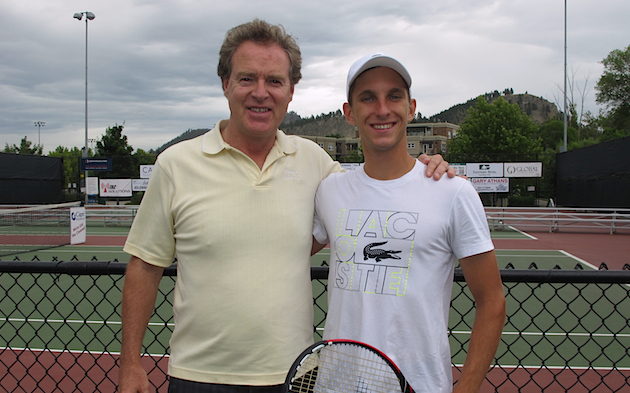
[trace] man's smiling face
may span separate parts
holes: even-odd
[[[349,123],[356,126],[359,132],[364,149],[370,149],[374,151],[384,151],[392,149],[396,149],[406,153],[406,127],[408,122],[412,120],[415,114],[416,102],[409,97],[408,87],[400,74],[390,68],[384,67],[377,67],[365,71],[355,80],[352,91],[352,104],[344,103],[344,112]]]
[[[229,103],[231,113],[230,120],[230,127],[234,127],[243,137],[257,139],[275,137],[276,130],[286,115],[288,105],[292,99],[294,87],[290,82],[289,76],[290,62],[287,54],[278,44],[264,44],[246,41],[237,48],[232,57],[232,66],[230,78],[223,82],[224,91]]]

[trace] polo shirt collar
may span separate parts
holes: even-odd
[[[223,123],[229,120],[220,120],[212,130],[203,135],[202,151],[207,154],[214,155],[219,153],[223,150],[234,149],[223,140],[220,130]],[[276,138],[273,149],[278,149],[286,155],[295,153],[298,149],[296,145],[292,143],[285,133],[280,130],[276,130]]]

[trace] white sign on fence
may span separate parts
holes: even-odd
[[[147,187],[148,187],[149,179],[132,179],[132,191],[146,191]]]
[[[87,194],[90,195],[99,195],[99,181],[98,177],[88,177],[87,180]]]
[[[73,245],[76,244],[86,243],[86,216],[85,207],[71,207],[70,210],[70,219],[71,239],[70,243]]]
[[[361,164],[359,163],[340,163],[341,168],[342,168],[347,171],[358,169]]]
[[[466,176],[473,178],[474,177],[503,177],[504,170],[503,169],[503,163],[468,163],[466,167]]]
[[[128,197],[132,196],[132,190],[131,179],[100,179],[100,197]]]
[[[482,193],[507,192],[509,192],[509,178],[471,178],[469,179],[477,192]]]
[[[150,178],[154,165],[140,165],[140,178],[145,179],[146,179]]]
[[[452,163],[449,165],[452,169],[453,167],[456,171],[456,175],[459,176],[466,176],[467,174],[467,164],[463,163]]]
[[[530,162],[528,163],[504,163],[504,177],[542,177],[542,162]]]

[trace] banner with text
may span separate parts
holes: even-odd
[[[529,162],[527,163],[504,163],[504,177],[542,177],[542,162]]]
[[[456,176],[466,176],[467,174],[467,164],[463,163],[451,163],[450,166],[456,170]]]
[[[86,216],[85,207],[72,207],[70,210],[70,219],[71,239],[70,244],[80,244],[86,242]]]
[[[507,192],[509,192],[509,178],[473,178],[469,179],[477,192],[482,193]]]
[[[128,197],[132,196],[132,184],[131,179],[100,179],[100,197]]]
[[[97,171],[112,171],[113,163],[113,159],[110,157],[105,157],[101,158],[97,157],[93,157],[91,158],[81,158],[81,171],[90,171],[88,170]]]
[[[136,192],[137,191],[146,191],[147,187],[148,187],[149,179],[132,179],[132,191]]]
[[[150,178],[154,165],[140,165],[140,178],[145,179],[146,179]]]
[[[503,163],[468,163],[466,166],[466,176],[478,178],[483,177],[503,177],[504,170],[503,167]]]

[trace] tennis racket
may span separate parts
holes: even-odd
[[[391,393],[397,392],[412,393],[413,391],[396,365],[384,354],[375,348],[360,342],[348,340],[330,340],[319,342],[311,346],[301,353],[292,366],[285,381],[285,392],[296,393]]]

